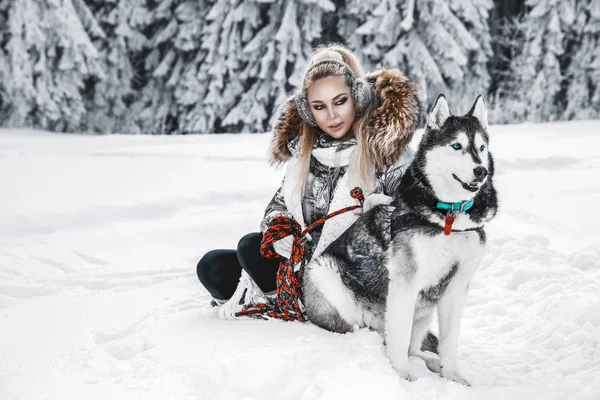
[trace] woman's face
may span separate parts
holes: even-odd
[[[307,92],[308,101],[315,120],[320,129],[335,139],[339,139],[345,136],[350,129],[355,119],[355,109],[350,87],[348,87],[341,76],[330,76],[316,81],[308,87]]]

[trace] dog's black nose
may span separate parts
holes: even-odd
[[[488,174],[488,170],[485,168],[481,166],[477,166],[479,167],[474,168],[473,172],[476,179],[481,180],[483,180],[487,175]]]

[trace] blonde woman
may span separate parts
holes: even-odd
[[[360,186],[366,196],[365,208],[384,202],[389,203],[402,174],[413,157],[408,145],[417,126],[420,112],[417,89],[406,77],[394,70],[383,70],[365,76],[361,63],[353,53],[343,46],[334,45],[317,49],[309,62],[302,84],[295,94],[282,108],[275,127],[270,156],[271,163],[287,163],[283,183],[267,207],[258,232],[248,234],[241,239],[236,250],[213,250],[204,255],[197,266],[198,278],[214,298],[213,305],[220,305],[219,313],[222,318],[234,318],[244,305],[270,301],[274,296],[279,260],[265,258],[259,253],[263,234],[269,230],[274,219],[282,215],[299,223],[303,228],[332,212],[359,202],[349,194],[354,186]],[[312,257],[318,256],[356,220],[362,211],[358,209],[329,219],[320,228],[311,232],[307,244]],[[288,236],[273,243],[273,249],[283,257],[289,258],[294,237]]]

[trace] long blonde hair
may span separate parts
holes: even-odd
[[[367,122],[374,107],[372,103],[361,116],[355,120],[350,130],[341,140],[348,139],[354,136],[357,140],[357,148],[353,151],[348,169],[350,187],[360,186],[366,194],[374,189],[375,181],[375,168],[372,154],[368,145],[368,139]],[[365,73],[361,61],[350,50],[339,44],[319,46],[309,61],[309,70],[304,78],[304,86],[299,90],[305,90],[312,84],[321,79],[332,76],[339,76],[344,77],[346,85],[351,87],[352,83],[344,67],[337,63],[323,63],[310,70],[310,66],[320,59],[326,58],[327,53],[335,52],[341,56],[343,61],[354,73],[358,77],[364,77]],[[309,172],[311,155],[318,133],[318,127],[313,127],[305,121],[301,121],[299,143],[300,151],[297,183],[299,192],[303,194]]]

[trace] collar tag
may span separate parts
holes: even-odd
[[[451,233],[452,229],[452,224],[454,223],[455,219],[455,218],[452,211],[449,211],[447,214],[446,218],[445,216],[445,222],[444,231],[445,235],[449,235]]]

